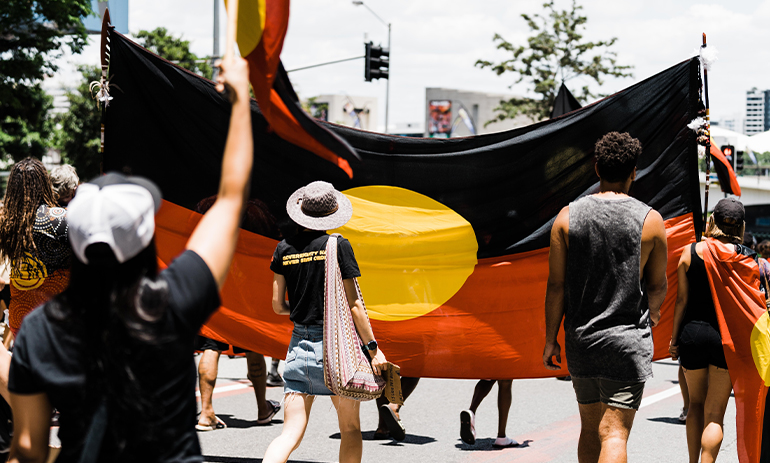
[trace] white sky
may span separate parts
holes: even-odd
[[[701,41],[701,32],[707,32],[709,44],[719,49],[719,58],[708,78],[712,118],[744,118],[745,91],[753,87],[770,89],[770,0],[580,0],[588,20],[585,37],[592,40],[619,39],[614,47],[620,64],[634,64],[634,78],[608,80],[599,92],[612,93],[631,85],[694,55]],[[514,74],[497,76],[493,72],[473,67],[478,58],[496,61],[506,56],[494,48],[492,37],[497,32],[514,44],[523,44],[530,31],[520,14],[542,12],[542,0],[366,0],[366,4],[392,25],[390,124],[424,121],[425,87],[442,87],[476,91],[524,94],[528,89],[522,84],[508,88],[514,80]],[[354,6],[350,0],[292,0],[289,30],[282,55],[286,69],[362,55],[364,34],[376,43],[387,44],[387,28],[362,6]],[[132,32],[162,26],[192,42],[192,51],[201,56],[212,53],[213,0],[130,0],[129,27]],[[298,72],[290,74],[294,87],[303,98],[323,94],[369,95],[379,97],[380,125],[384,124],[385,81],[363,82],[363,59]],[[98,63],[98,46],[89,46],[84,55],[64,58],[70,63]],[[72,80],[71,66],[66,65],[48,87]],[[225,12],[223,4],[220,8],[222,38],[220,42],[224,49]],[[575,92],[585,84],[574,79],[566,84]],[[557,9],[569,8],[570,0],[556,0]]]

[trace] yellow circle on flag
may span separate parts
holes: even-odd
[[[750,340],[752,355],[758,372],[766,386],[770,386],[770,320],[766,311],[757,321],[752,331]]]
[[[428,197],[410,190],[388,186],[364,186],[343,191],[353,205],[353,218],[344,226],[334,231],[348,239],[353,247],[362,275],[359,281],[369,315],[372,319],[394,321],[412,319],[433,311],[449,300],[463,285],[476,266],[478,246],[475,234],[470,223],[450,208]]]

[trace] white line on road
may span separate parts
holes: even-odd
[[[681,392],[679,386],[676,386],[671,388],[652,395],[644,398],[641,403],[640,408],[650,405],[660,401],[677,394]]]
[[[251,387],[251,384],[236,383],[231,385],[218,387],[215,387],[213,394],[228,392],[247,388]],[[200,397],[200,391],[196,391],[196,397]]]

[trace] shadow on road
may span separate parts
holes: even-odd
[[[648,421],[664,423],[681,425],[685,425],[685,422],[681,422],[677,417],[656,417],[654,418],[647,418]]]
[[[476,439],[476,443],[473,445],[469,445],[461,441],[454,446],[457,448],[464,451],[498,451],[515,448],[515,449],[528,448],[530,443],[534,440],[526,440],[520,443],[516,446],[506,447],[496,447],[492,444],[495,442],[495,438],[482,438],[480,439]]]
[[[436,442],[435,438],[428,436],[421,436],[407,433],[405,439],[401,442],[390,439],[382,441],[382,445],[391,446],[401,446],[405,444],[422,445]],[[363,441],[373,441],[374,431],[368,431],[366,432],[362,432]],[[340,433],[336,433],[329,436],[332,439],[340,439]]]
[[[203,458],[205,463],[260,463],[264,460],[261,458],[232,457],[224,456],[218,456],[204,455]],[[314,462],[295,460],[290,460],[286,463],[317,463],[319,462]]]
[[[255,420],[245,420],[233,417],[233,415],[221,414],[216,415],[224,421],[228,428],[245,429],[255,427],[266,427],[269,425],[257,425]],[[271,423],[272,426],[284,424],[282,420],[273,419]]]

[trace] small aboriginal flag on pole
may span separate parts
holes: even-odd
[[[319,124],[302,110],[296,95],[280,60],[280,54],[288,26],[289,10],[289,0],[225,0],[230,15],[232,2],[236,2],[237,28],[237,35],[236,39],[240,53],[249,63],[250,77],[254,93],[261,110],[271,129],[282,138],[335,164],[352,178],[353,171],[349,163],[358,159],[356,152],[346,141]]]

